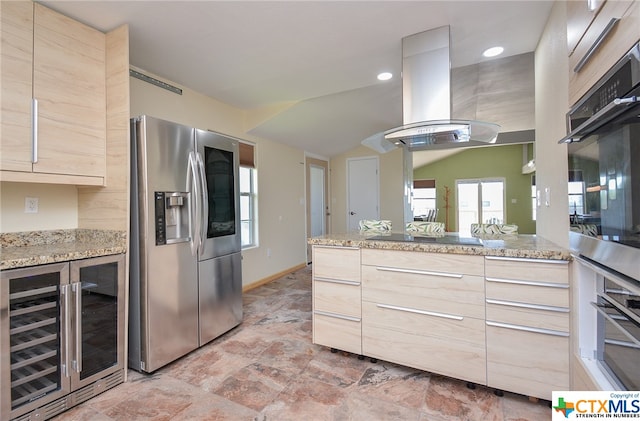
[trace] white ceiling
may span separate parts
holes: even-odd
[[[250,110],[276,108],[280,111],[248,132],[253,135],[292,145],[311,153],[328,158],[359,146],[361,141],[370,135],[402,124],[401,106],[401,39],[406,36],[444,25],[451,26],[451,60],[454,68],[482,61],[481,52],[488,47],[501,45],[506,49],[502,57],[534,51],[554,2],[542,0],[518,1],[154,1],[53,1],[41,3],[103,31],[128,23],[130,30],[130,63],[135,66],[239,108]],[[391,81],[379,82],[375,76],[382,71],[390,71],[395,75]]]

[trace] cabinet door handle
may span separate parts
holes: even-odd
[[[330,283],[341,284],[355,286],[359,286],[360,282],[355,281],[343,280],[319,277],[314,277],[314,281]]]
[[[376,304],[377,307],[387,309],[418,314],[431,316],[462,321],[465,317],[441,313],[428,311],[415,309],[411,308],[397,306],[382,304]]]
[[[35,97],[32,100],[32,163],[38,163],[38,101]]]
[[[322,311],[318,310],[314,310],[314,314],[320,315],[328,317],[336,318],[349,321],[356,322],[360,322],[361,320],[360,318],[349,316],[339,314],[335,313]]]
[[[558,264],[563,265],[568,265],[570,261],[564,260],[543,259],[525,258],[510,257],[494,256],[485,256],[485,260],[506,261],[532,263]]]
[[[569,308],[563,307],[532,304],[511,301],[490,299],[486,299],[486,304],[492,304],[513,307],[524,308],[536,310],[541,310],[562,313],[567,313],[570,311]]]
[[[569,337],[569,333],[565,332],[558,331],[546,329],[536,328],[497,322],[486,321],[486,325],[494,327],[509,329],[514,330],[523,331],[542,334],[561,337]]]
[[[62,372],[65,377],[70,377],[71,355],[71,316],[70,309],[71,307],[69,285],[65,284],[60,287],[61,303],[61,310],[63,330],[63,346],[61,346],[61,350]]]
[[[396,268],[388,267],[380,267],[376,266],[376,270],[382,271],[416,274],[435,276],[453,278],[461,279],[463,276],[462,274],[458,274],[442,272],[435,272],[419,270],[407,269]]]
[[[609,34],[614,28],[621,19],[613,17],[609,22],[582,58],[577,64],[574,69],[574,72],[577,73],[584,67],[606,38]]]
[[[75,353],[73,362],[76,372],[80,373],[82,370],[82,289],[81,282],[77,282],[71,285],[74,295],[75,333]]]
[[[517,280],[498,278],[493,278],[487,277],[485,281],[496,283],[514,284],[521,285],[540,287],[545,287],[563,289],[569,289],[569,284],[562,284],[546,282],[529,281]]]

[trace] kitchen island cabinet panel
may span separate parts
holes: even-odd
[[[317,246],[313,248],[313,257],[314,277],[321,278],[337,279],[351,281],[360,282],[360,249],[356,248],[340,247],[325,247]]]
[[[361,324],[360,319],[352,319],[344,318],[331,314],[326,315],[315,311],[313,318],[313,343],[345,351],[357,354],[362,354],[361,335]]]
[[[487,277],[486,292],[486,298],[491,299],[504,300],[521,303],[524,302],[536,305],[569,308],[569,284],[564,284],[538,283],[540,282],[517,280],[505,280]]]
[[[409,307],[422,310],[447,313],[484,319],[485,310],[484,279],[480,276],[473,276],[451,273],[437,273],[429,271],[398,271],[394,268],[362,265],[362,300]],[[450,269],[457,270],[457,266]]]
[[[351,247],[333,247],[313,246],[312,254],[313,258],[312,294],[313,298],[313,343],[358,354],[362,354],[361,337],[361,316],[360,249]]]
[[[378,249],[362,249],[362,265],[385,266],[408,269],[443,272],[452,272],[473,275],[484,276],[484,260],[482,256],[476,256],[460,254],[431,253]]]
[[[363,306],[362,347],[365,355],[481,384],[486,384],[486,366],[484,328],[484,320],[469,318],[449,318],[444,315],[434,315],[414,312],[408,308],[393,308],[375,303],[365,302]]]
[[[486,306],[486,316],[487,320],[505,323],[512,323],[518,325],[527,326],[535,328],[555,330],[565,332],[569,332],[570,322],[568,315],[568,309],[556,311],[546,311],[515,306],[508,302],[507,303],[493,304],[489,299]]]
[[[569,390],[568,362],[569,348],[569,336],[558,336],[546,333],[535,333],[530,331],[518,330],[512,326],[498,327],[489,325],[486,330],[487,336],[487,384],[492,387],[548,400],[552,400],[552,390]]]
[[[569,262],[565,260],[553,260],[535,259],[515,258],[487,256],[485,264],[485,276],[488,278],[495,278],[509,280],[529,281],[562,284],[568,285],[568,281],[567,270]]]
[[[314,293],[314,308],[323,311],[350,316],[357,317],[361,317],[361,295],[359,285],[338,283],[334,281],[326,281],[316,278],[313,283]]]

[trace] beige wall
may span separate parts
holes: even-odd
[[[78,196],[76,186],[71,186],[44,184],[1,182],[0,187],[0,232],[14,232],[40,230],[65,229],[73,229],[78,228]],[[38,198],[39,202],[38,213],[34,214],[24,213],[25,197],[31,197]]]
[[[243,250],[243,285],[249,285],[298,265],[306,262],[305,193],[304,151],[271,141],[254,137],[245,133],[245,116],[242,111],[179,85],[170,81],[166,82],[183,89],[183,95],[179,95],[131,77],[130,81],[131,95],[131,116],[144,114],[203,129],[208,129],[256,143],[256,164],[258,171],[258,235],[259,247]],[[141,69],[143,73],[162,79]]]
[[[537,218],[536,231],[539,236],[546,238],[561,246],[568,246],[569,219],[568,214],[568,165],[566,145],[560,145],[556,142],[566,134],[565,114],[568,110],[568,70],[566,23],[566,2],[556,2],[535,53],[535,70],[536,104],[535,108],[536,126],[536,139],[535,146],[537,187],[541,195],[541,203],[537,210]],[[545,188],[549,190],[549,206],[545,204],[546,197]]]
[[[330,182],[331,189],[330,198],[331,224],[330,233],[341,233],[347,231],[347,159],[356,157],[379,156],[380,204],[380,219],[391,220],[394,228],[403,226],[403,158],[401,149],[397,149],[385,154],[379,154],[366,146],[361,146],[344,154],[334,157],[330,161]]]

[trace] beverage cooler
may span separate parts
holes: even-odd
[[[124,377],[124,254],[3,271],[0,277],[0,420],[29,420],[50,418],[122,382]]]

